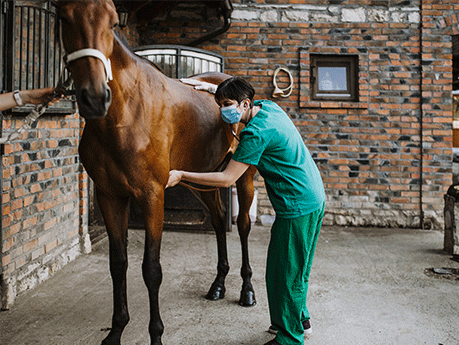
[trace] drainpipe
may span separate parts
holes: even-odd
[[[194,47],[215,37],[225,32],[230,28],[231,24],[231,14],[233,10],[233,8],[232,4],[230,0],[224,0],[222,6],[222,13],[224,20],[224,25],[220,28],[212,32],[189,43],[188,46]]]
[[[0,218],[0,309],[2,309],[2,298],[3,300],[2,294],[6,293],[3,289],[3,277],[4,279],[3,272],[3,238],[2,234],[3,230],[2,223],[2,218]],[[3,155],[4,145],[1,145],[0,148],[0,191],[4,191],[3,190],[3,177],[2,179],[3,171],[3,165],[2,161]],[[0,113],[0,134],[4,132],[2,127],[3,121],[3,115],[1,111]],[[2,211],[3,209],[3,202],[1,198],[0,203]],[[3,192],[0,192],[0,196],[2,196]]]
[[[420,185],[419,196],[420,218],[420,228],[424,230],[424,222],[423,199],[423,167],[424,163],[423,158],[423,115],[424,115],[423,108],[424,101],[423,94],[423,0],[420,0],[420,40],[419,38],[420,46],[420,118],[419,122],[420,128]]]

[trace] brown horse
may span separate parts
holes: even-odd
[[[145,248],[142,269],[144,280],[149,292],[150,306],[150,319],[149,330],[152,344],[160,344],[164,326],[160,317],[158,302],[158,293],[162,278],[160,255],[164,210],[164,192],[170,169],[204,172],[218,169],[224,165],[235,146],[235,141],[230,127],[221,120],[218,107],[212,95],[165,76],[150,63],[129,51],[115,35],[114,28],[119,20],[112,0],[60,1],[58,5],[61,22],[63,46],[68,55],[68,68],[74,80],[79,111],[86,121],[79,149],[81,160],[89,175],[95,182],[97,199],[104,218],[109,238],[110,254],[110,270],[113,282],[114,308],[111,331],[101,344],[120,344],[121,333],[129,320],[126,290],[128,211],[129,200],[134,199],[143,211],[145,222]],[[243,261],[241,271],[243,280],[240,304],[248,306],[255,304],[248,254],[247,240],[250,229],[249,209],[253,196],[253,176],[256,171],[252,167],[237,182],[240,211],[237,223],[241,241]],[[214,191],[200,193],[210,212],[217,237],[218,251],[217,276],[206,297],[213,300],[223,298],[225,292],[224,281],[229,269],[227,257],[224,210],[218,193]],[[196,78],[217,84],[230,76],[219,73],[202,74]],[[110,81],[111,68],[114,77]]]

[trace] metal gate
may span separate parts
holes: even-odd
[[[172,78],[185,78],[195,74],[207,72],[223,72],[224,68],[224,60],[222,56],[217,54],[200,49],[182,46],[166,45],[155,45],[153,46],[144,46],[134,49],[135,53],[153,62],[163,70],[163,73]]]
[[[1,1],[2,25],[2,51],[2,92],[7,91],[32,89],[53,86],[57,84],[61,71],[68,77],[68,71],[63,71],[62,62],[63,53],[58,38],[58,26],[57,9],[53,1],[37,1],[16,0],[12,1]],[[46,110],[47,113],[68,114],[76,112],[72,100],[64,99]],[[30,106],[14,107],[14,113],[30,113]]]

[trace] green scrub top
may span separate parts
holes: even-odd
[[[323,184],[319,171],[294,124],[285,112],[274,102],[267,100],[256,100],[253,105],[262,107],[240,133],[240,142],[232,158],[237,161],[255,166],[265,181],[268,196],[272,204],[277,216],[284,218],[295,218],[311,213],[323,206],[325,195]]]

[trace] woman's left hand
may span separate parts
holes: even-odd
[[[175,186],[176,185],[181,181],[182,177],[182,171],[175,170],[171,170],[169,174],[169,178],[166,188]]]

